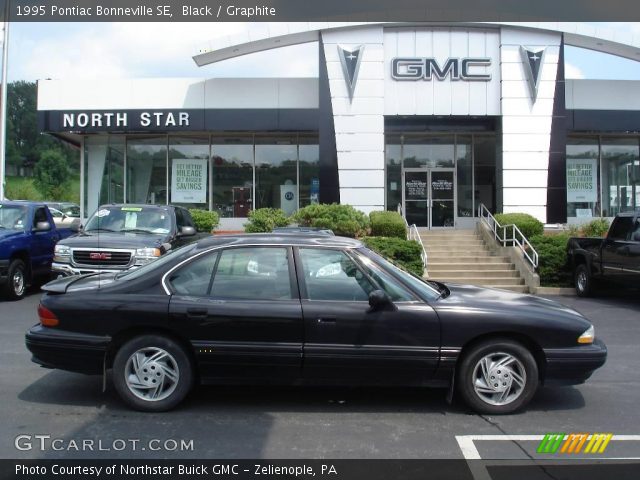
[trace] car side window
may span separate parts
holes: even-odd
[[[195,224],[188,210],[180,208],[182,215],[182,224],[179,226],[187,226],[194,227],[195,229]]]
[[[36,227],[37,223],[42,222],[47,222],[48,220],[45,209],[42,207],[38,208],[37,208],[34,214],[33,227],[34,228]]]
[[[176,208],[175,211],[176,220],[176,224],[178,231],[184,226],[185,226],[182,210],[180,208]]]
[[[612,240],[629,240],[632,228],[632,217],[617,217],[614,221],[612,225],[609,233],[608,238]]]
[[[204,254],[173,272],[169,280],[170,285],[177,294],[195,296],[206,296],[209,292],[211,285],[211,280],[213,272],[218,256],[217,252]]]
[[[397,302],[402,302],[415,301],[416,299],[402,284],[378,266],[370,259],[358,253],[357,257],[363,266],[367,274],[388,294],[392,301]]]
[[[222,253],[214,277],[210,295],[215,298],[273,300],[284,300],[293,299],[289,269],[289,249],[282,247],[242,247],[226,249]]]
[[[303,270],[308,300],[347,301],[368,301],[369,294],[376,289],[351,258],[342,251],[327,249],[300,248],[299,253]]]

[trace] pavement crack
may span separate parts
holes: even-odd
[[[510,440],[526,457],[539,467],[546,476],[553,480],[560,480],[547,470],[546,466],[538,463],[536,458],[531,455],[518,441],[514,440]],[[478,416],[490,425],[494,427],[498,430],[504,435],[509,435],[498,423],[483,415]]]

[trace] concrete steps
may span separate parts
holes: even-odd
[[[528,292],[528,288],[508,256],[495,256],[484,242],[481,237],[471,230],[450,230],[448,231],[420,231],[420,237],[427,253],[428,259],[427,271],[424,276],[430,279],[453,283],[468,284],[504,289],[524,293]]]

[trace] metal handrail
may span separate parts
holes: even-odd
[[[409,225],[405,217],[402,213],[402,204],[398,203],[397,210],[404,220],[407,231],[407,240],[412,240],[416,241],[420,244],[422,251],[421,258],[425,271],[427,267],[428,258],[426,250],[422,241],[416,224]]]
[[[538,268],[539,257],[537,252],[529,241],[522,233],[517,226],[513,224],[505,225],[501,225],[484,205],[480,204],[478,208],[478,216],[490,229],[493,233],[495,239],[505,247],[509,242],[513,246],[518,246],[527,260],[531,263],[534,268]],[[508,235],[509,230],[510,236]]]

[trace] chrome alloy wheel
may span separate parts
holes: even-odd
[[[25,289],[25,283],[24,272],[19,268],[17,268],[12,275],[11,282],[14,294],[18,297],[23,296]]]
[[[124,371],[126,385],[135,396],[146,401],[160,401],[170,396],[177,387],[179,379],[179,369],[175,358],[165,350],[155,347],[145,347],[133,353],[127,361]]]
[[[492,405],[506,405],[511,403],[517,399],[523,393],[526,383],[526,371],[522,362],[512,355],[504,352],[497,352],[488,354],[480,359],[475,366],[472,377],[474,390],[478,396],[485,402]]]
[[[580,271],[577,275],[577,283],[578,289],[582,292],[586,291],[588,279],[587,278],[587,273],[583,271]]]

